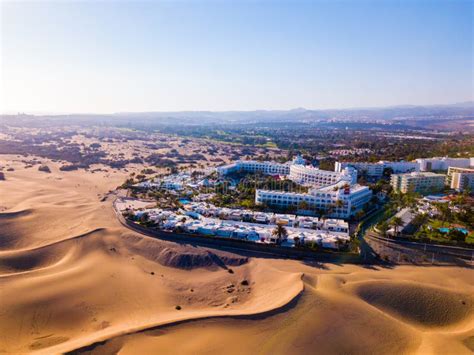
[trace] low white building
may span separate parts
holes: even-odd
[[[474,157],[468,158],[461,158],[439,157],[435,157],[433,158],[429,158],[415,159],[420,165],[420,171],[435,171],[439,170],[441,171],[448,170],[449,167],[453,167],[464,168],[474,167]]]
[[[297,220],[297,218],[295,215],[289,214],[274,214],[274,215],[271,220],[272,223],[274,224],[278,224],[286,226],[290,226],[290,227],[294,226]]]
[[[323,226],[324,230],[337,232],[348,233],[349,233],[349,226],[347,222],[339,219],[329,219],[324,221],[324,225]]]
[[[198,219],[191,218],[186,215],[187,211],[180,211],[176,212],[154,208],[141,210],[135,212],[139,216],[146,213],[153,222],[157,223],[157,227],[166,230],[170,231],[178,229],[188,233],[211,237],[239,239],[257,243],[274,244],[278,242],[278,238],[274,233],[276,224],[270,224],[264,225],[255,223],[239,221],[224,221],[217,218],[210,218],[202,217]],[[286,220],[287,237],[282,240],[282,246],[287,247],[293,247],[297,244],[303,244],[315,243],[324,248],[329,248],[338,249],[341,245],[350,241],[348,226],[347,222],[339,220],[324,220],[313,217],[297,217],[294,215],[285,215],[273,214],[272,219],[274,223],[280,223]],[[310,228],[301,228],[304,224],[303,221],[311,221]]]

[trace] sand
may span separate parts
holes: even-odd
[[[130,354],[147,353],[239,354],[244,353],[369,353],[470,354],[474,349],[474,270],[465,268],[404,266],[392,268],[366,268],[354,265],[310,264],[293,260],[248,258],[241,255],[157,240],[130,231],[118,223],[111,207],[114,196],[106,194],[124,181],[129,172],[61,172],[56,163],[45,161],[52,171],[49,175],[34,168],[27,169],[13,156],[0,156],[0,165],[14,167],[15,171],[5,172],[6,180],[0,182],[0,353],[61,353],[69,351]]]

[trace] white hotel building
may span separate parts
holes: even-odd
[[[348,219],[364,207],[370,200],[372,196],[372,192],[368,187],[360,185],[348,185],[345,182],[325,187],[312,189],[307,193],[294,193],[265,190],[256,190],[256,204],[264,204],[270,206],[276,206],[282,208],[294,207],[297,209],[301,202],[306,202],[308,206],[307,210],[318,212],[326,212],[330,211],[329,216],[333,218],[337,218]]]
[[[251,172],[253,173],[260,172],[266,175],[288,175],[290,172],[290,163],[285,163],[285,164],[273,162],[263,161],[265,162],[251,160],[245,161],[240,160],[236,162],[216,168],[217,172],[221,175],[225,175],[236,172]]]
[[[270,175],[284,175],[291,180],[303,185],[312,187],[308,193],[297,193],[269,190],[256,190],[255,203],[284,208],[292,207],[297,209],[303,200],[307,205],[307,210],[318,212],[330,212],[329,217],[348,219],[364,207],[371,200],[372,192],[367,186],[356,185],[357,177],[357,171],[349,166],[340,172],[325,171],[314,167],[305,165],[305,160],[297,156],[291,163],[282,164],[269,162],[241,161],[218,168],[218,173],[222,175],[237,171],[260,172]]]
[[[463,191],[467,189],[474,192],[474,168],[467,168],[449,167],[448,172],[447,179],[449,184],[452,189],[459,191]]]
[[[420,166],[420,171],[437,171],[437,170],[441,171],[448,170],[449,167],[465,168],[474,167],[474,157],[468,158],[460,158],[438,157],[428,158],[416,159],[416,161]]]
[[[414,192],[423,194],[439,192],[444,188],[445,183],[446,175],[441,174],[437,174],[430,172],[411,172],[413,173],[399,174],[391,174],[391,184],[394,190],[404,193]]]
[[[346,167],[351,167],[357,170],[358,175],[364,175],[370,178],[379,179],[382,177],[385,169],[392,169],[393,173],[401,173],[416,172],[420,170],[420,164],[417,162],[410,162],[402,161],[396,162],[384,161],[380,161],[375,163],[363,162],[335,162],[335,171],[339,172],[343,171]]]
[[[357,171],[350,167],[348,167],[338,172],[323,170],[311,166],[293,163],[290,167],[289,179],[303,185],[315,187],[321,187],[335,184],[341,181],[344,181],[349,184],[355,184],[357,181]]]

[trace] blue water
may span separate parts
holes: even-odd
[[[468,234],[468,230],[464,228],[460,228],[459,227],[455,228],[455,229],[461,232],[466,235]],[[443,227],[445,228],[439,228],[438,230],[443,233],[449,233],[450,229],[451,228],[447,228]]]

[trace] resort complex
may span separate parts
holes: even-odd
[[[243,355],[395,355],[474,355],[474,137],[473,42],[474,0],[276,0],[270,1],[182,0],[81,0],[0,0],[0,73],[0,354]]]
[[[292,162],[285,164],[266,162],[260,163],[252,161],[240,161],[217,169],[220,175],[224,176],[239,171],[259,172],[263,174],[278,175],[309,188],[308,193],[300,193],[260,189],[256,189],[255,204],[284,209],[292,208],[304,212],[316,214],[323,214],[335,218],[348,219],[362,209],[371,200],[372,192],[368,187],[357,184],[357,171],[351,167],[347,167],[339,171],[327,171],[305,164],[305,160],[298,155]]]
[[[337,250],[347,250],[351,239],[349,221],[352,225],[352,237],[358,222],[371,215],[387,211],[391,222],[379,229],[392,236],[407,235],[420,229],[418,224],[421,219],[432,219],[431,231],[439,231],[449,227],[439,227],[436,221],[439,205],[447,202],[446,195],[441,194],[447,187],[460,192],[472,188],[474,169],[454,167],[448,167],[448,175],[421,170],[419,161],[408,162],[404,161],[354,162],[336,162],[334,172],[306,164],[306,160],[299,155],[285,163],[269,161],[241,160],[222,166],[160,174],[147,180],[143,174],[138,180],[129,178],[129,193],[117,200],[116,209],[131,226],[141,225],[160,233],[182,234],[185,238],[195,236],[289,247],[310,248],[327,248]],[[369,185],[357,183],[359,174],[377,183]],[[403,200],[396,208],[390,201],[399,198]],[[417,206],[418,213],[413,210],[413,206]],[[424,199],[415,194],[425,195]],[[448,157],[442,161],[452,161]]]

